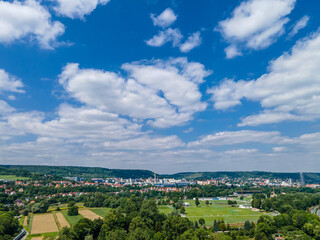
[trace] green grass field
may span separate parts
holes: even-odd
[[[75,225],[79,220],[83,218],[83,216],[79,214],[80,215],[74,216],[68,216],[67,211],[61,211],[61,212],[65,218],[71,226]]]
[[[185,200],[191,205],[185,207],[186,212],[185,213],[187,218],[192,221],[198,220],[201,218],[205,219],[207,225],[212,225],[214,220],[223,220],[227,223],[243,223],[247,220],[256,222],[255,221],[264,213],[254,212],[250,209],[241,209],[237,207],[232,207],[227,205],[227,201],[209,201],[213,204],[206,205],[204,201],[200,201],[199,207],[195,206],[195,200]],[[164,205],[159,207],[160,212],[162,212],[166,214],[170,213],[170,206],[165,207]]]
[[[110,208],[92,208],[88,209],[90,210],[98,215],[102,217],[105,217],[106,213],[110,211]]]
[[[9,181],[22,180],[28,180],[31,178],[23,177],[18,177],[14,175],[0,175],[0,179],[9,180]]]

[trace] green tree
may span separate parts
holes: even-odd
[[[195,205],[198,207],[200,204],[200,202],[197,196],[195,200]]]
[[[74,216],[79,215],[78,208],[78,207],[74,205],[75,206],[70,207],[68,210],[68,215],[70,216]]]
[[[203,227],[205,223],[205,220],[202,218],[199,219],[199,224]]]

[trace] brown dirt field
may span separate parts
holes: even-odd
[[[42,240],[44,238],[42,237],[32,237],[31,240]]]
[[[100,218],[103,219],[102,217],[93,212],[89,210],[85,209],[86,210],[79,210],[79,213],[84,216],[84,217],[89,219],[92,220]]]
[[[39,215],[34,215],[33,220],[31,232],[31,234],[35,234],[53,232],[57,232],[59,231],[55,221],[54,218],[53,214],[43,214]]]
[[[56,212],[56,216],[61,228],[65,227],[66,225],[66,227],[70,227],[70,225],[64,217],[62,213],[58,212],[57,214]]]
[[[23,226],[27,226],[27,223],[28,217],[27,215],[24,219]]]

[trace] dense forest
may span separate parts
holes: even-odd
[[[133,170],[113,169],[93,167],[87,167],[65,166],[53,166],[31,165],[3,165],[0,167],[6,168],[10,170],[14,169],[21,170],[23,169],[32,173],[37,173],[50,175],[61,176],[59,177],[75,176],[82,177],[90,179],[91,178],[127,178],[125,179],[132,178],[146,178],[153,177],[153,172],[146,170]]]

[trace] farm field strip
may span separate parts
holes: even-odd
[[[59,231],[54,218],[53,214],[42,214],[40,215],[34,215],[33,218],[31,233],[31,234],[35,234],[53,232],[57,232]]]
[[[27,226],[28,220],[28,216],[25,216],[23,224],[23,226]]]
[[[84,217],[89,219],[92,220],[99,218],[104,218],[100,216],[92,211],[87,209],[82,209],[84,210],[79,210],[79,214],[80,214]]]
[[[57,212],[56,215],[58,221],[60,225],[60,228],[66,227],[70,227],[70,225],[63,215],[62,214],[61,212]]]
[[[62,214],[71,226],[75,225],[79,220],[83,218],[83,216],[79,214],[80,215],[74,216],[68,216],[67,211],[63,211],[61,212]]]
[[[42,240],[43,239],[42,235],[41,237],[32,237],[31,240]]]

